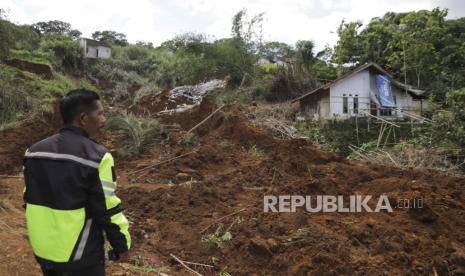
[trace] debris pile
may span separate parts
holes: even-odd
[[[134,255],[163,267],[156,267],[151,271],[166,271],[169,276],[196,272],[204,275],[225,272],[235,275],[357,275],[462,275],[465,271],[465,178],[440,175],[434,171],[409,170],[348,160],[318,149],[303,139],[276,138],[250,121],[243,107],[227,105],[191,132],[197,142],[187,145],[180,143],[184,134],[219,108],[204,97],[201,103],[184,112],[160,118],[163,123],[179,125],[180,131],[172,132],[168,140],[156,145],[146,154],[138,158],[126,159],[116,157],[116,169],[119,174],[117,195],[122,198],[131,226]],[[264,195],[371,195],[375,199],[384,194],[394,203],[404,199],[424,198],[423,208],[401,208],[388,212],[336,213],[307,213],[303,207],[292,213],[265,213],[263,206]],[[29,270],[36,270],[25,236],[21,241],[5,239],[5,248],[21,248]],[[0,178],[0,195],[20,200],[20,186],[11,193],[12,181],[3,183]],[[109,275],[135,274],[116,264],[108,263]],[[5,265],[0,265],[0,273],[14,271],[13,258],[5,255]],[[20,167],[20,161],[1,159],[1,168]],[[23,137],[30,137],[30,128],[17,128]],[[18,221],[24,218],[21,210],[14,215]],[[21,156],[20,149],[10,148]],[[137,181],[129,181],[135,174]],[[153,165],[148,169],[133,173]],[[5,223],[15,220],[10,218]]]
[[[175,107],[170,109],[166,106],[164,110],[157,113],[161,115],[166,114],[172,115],[171,114],[182,112],[191,108],[199,104],[207,93],[212,91],[216,89],[224,88],[225,82],[221,80],[212,80],[207,82],[191,86],[183,86],[177,87],[168,92],[168,102],[176,104]]]

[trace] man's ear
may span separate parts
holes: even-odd
[[[80,125],[85,125],[85,124],[87,120],[87,114],[84,112],[82,112],[79,114],[78,121]]]

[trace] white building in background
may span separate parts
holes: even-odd
[[[80,38],[80,46],[82,50],[85,57],[90,58],[110,58],[111,56],[111,46],[105,42],[101,42],[96,40],[84,38]]]
[[[393,77],[378,65],[374,63],[368,63],[360,66],[335,80],[297,98],[291,101],[294,102],[299,101],[302,115],[315,119],[325,119],[338,118],[345,119],[356,116],[366,116],[366,113],[377,116],[384,117],[399,118],[403,117],[402,111],[406,111],[412,113],[421,114],[427,104],[423,96],[424,91],[413,88],[393,79]],[[386,104],[386,96],[389,96],[390,104]],[[377,81],[380,77],[383,81],[381,86]]]

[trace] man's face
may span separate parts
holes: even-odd
[[[100,101],[96,101],[95,103],[96,107],[97,108],[90,112],[82,112],[79,117],[79,123],[80,127],[84,129],[88,134],[90,137],[94,137],[98,134],[99,134],[104,125],[104,124],[106,120],[104,113],[103,107]]]

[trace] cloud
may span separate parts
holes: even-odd
[[[460,0],[409,0],[380,0],[376,1],[360,0],[283,0],[279,1],[265,0],[238,0],[234,1],[220,0],[174,0],[170,1],[154,0],[134,0],[130,1],[90,0],[71,1],[45,0],[40,1],[32,0],[0,0],[0,7],[10,9],[10,19],[15,22],[30,24],[40,21],[59,20],[71,23],[73,27],[82,31],[85,36],[89,36],[96,30],[112,30],[124,33],[132,43],[138,40],[151,41],[156,45],[179,34],[186,32],[193,32],[204,33],[219,38],[230,36],[231,30],[231,22],[233,15],[243,8],[247,9],[249,16],[265,11],[264,32],[264,40],[275,40],[293,44],[298,40],[314,40],[317,50],[323,49],[326,44],[333,45],[337,40],[336,30],[343,18],[347,21],[361,20],[365,25],[371,18],[382,16],[388,11],[401,12],[424,9],[431,9],[437,6],[449,8],[449,17],[458,17],[465,16],[465,7]]]

